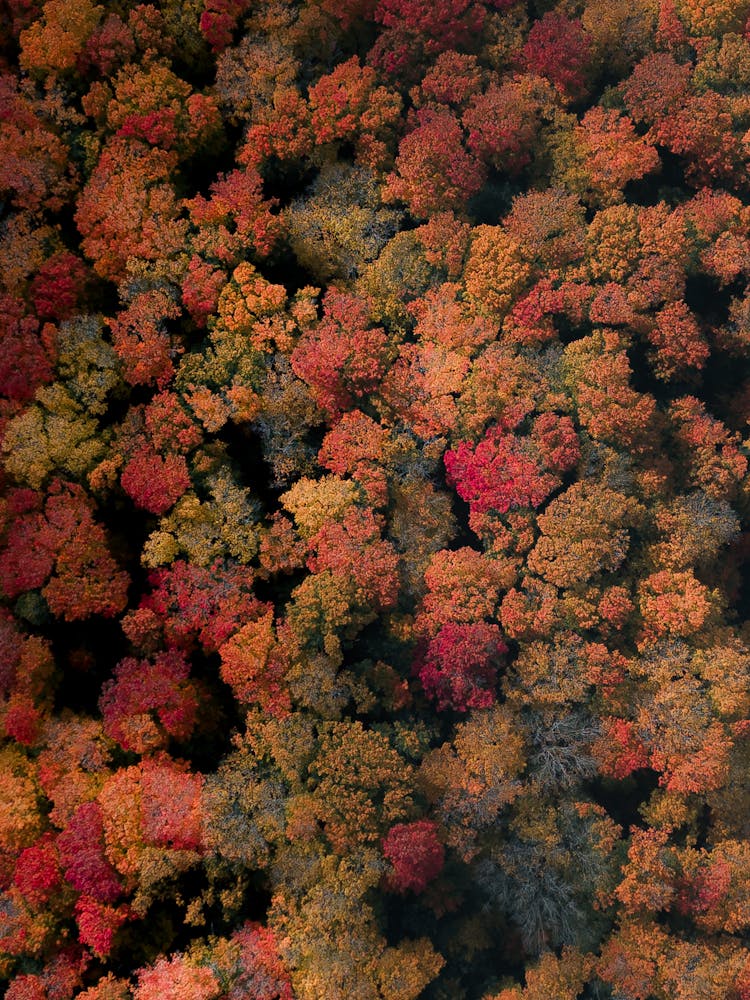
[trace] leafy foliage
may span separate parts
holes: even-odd
[[[5,0],[0,16],[0,976],[11,1000],[749,1000],[750,631],[748,626],[750,347],[750,0],[257,0],[117,1]]]

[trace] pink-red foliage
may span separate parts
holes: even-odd
[[[96,802],[86,802],[78,808],[67,826],[59,836],[56,843],[60,861],[66,879],[73,888],[103,903],[110,904],[115,902],[121,894],[122,886],[116,873],[105,856],[104,831],[101,809]]]
[[[36,844],[23,850],[17,859],[13,881],[30,905],[42,908],[58,891],[62,883],[62,874],[58,857],[58,852],[52,835],[46,834]]]
[[[470,504],[472,511],[481,514],[492,510],[501,513],[524,507],[538,507],[559,483],[559,478],[543,469],[538,450],[528,441],[495,425],[476,446],[464,441],[455,449],[446,452],[444,460],[449,484],[455,487],[460,497]],[[572,458],[569,445],[566,452]]]
[[[549,11],[539,20],[534,22],[522,52],[523,64],[528,71],[546,78],[567,97],[576,98],[581,96],[585,88],[586,72],[590,57],[590,48],[587,36],[581,22],[554,11]]]
[[[272,929],[256,923],[248,923],[232,935],[232,942],[240,946],[240,954],[238,974],[227,995],[227,1000],[295,1000],[288,971],[280,958],[277,938]]]
[[[34,501],[32,491],[17,491],[16,498],[32,499],[36,507],[16,517],[11,526],[0,565],[0,586],[9,597],[15,597],[26,591],[43,587],[43,593],[53,613],[68,620],[77,620],[96,614],[111,616],[122,610],[127,602],[128,575],[118,568],[109,552],[104,529],[93,519],[93,504],[80,486],[55,480],[51,483],[42,513],[39,494]]]
[[[393,868],[386,876],[386,885],[389,890],[402,894],[411,891],[419,894],[441,872],[444,862],[444,848],[437,835],[437,825],[433,820],[424,819],[412,822],[396,824],[390,829],[383,840],[383,852]]]
[[[379,609],[391,607],[396,603],[398,592],[398,556],[390,542],[381,538],[381,529],[378,520],[371,510],[354,508],[347,512],[342,521],[326,524],[317,532],[311,541],[312,554],[308,560],[308,566],[312,572],[317,573],[327,570],[353,581],[357,589],[358,600],[364,605],[371,605]]]
[[[142,765],[141,788],[141,814],[144,837],[151,844],[179,850],[201,850],[203,841],[202,832],[201,793],[204,780],[202,775],[192,773],[183,765],[163,756],[156,758],[147,758]]]
[[[59,320],[67,318],[76,312],[81,301],[88,275],[88,270],[79,258],[68,251],[62,251],[49,258],[40,268],[32,282],[31,297],[37,315],[42,319],[52,319]]]
[[[178,454],[168,454],[164,457],[144,446],[132,457],[123,470],[121,477],[121,483],[126,493],[133,499],[137,506],[151,513],[159,515],[165,514],[188,489],[191,483],[185,458]]]
[[[321,408],[332,418],[352,407],[355,399],[374,390],[385,370],[387,357],[387,339],[383,328],[371,326],[369,302],[352,294],[330,291],[325,298],[323,317],[317,327],[305,333],[291,355],[293,371],[310,386]]]
[[[100,700],[105,732],[126,750],[144,753],[164,747],[170,739],[187,740],[195,727],[198,708],[199,692],[195,684],[189,679],[190,668],[181,651],[171,650],[157,655],[152,661],[127,658],[117,665],[113,679],[104,683]]]
[[[418,218],[428,218],[436,213],[447,211],[463,212],[469,198],[478,192],[485,180],[485,171],[478,159],[463,147],[464,134],[458,119],[451,110],[426,107],[417,112],[417,124],[400,143],[395,172],[389,175],[384,195],[387,199],[404,201],[412,215]]]
[[[54,356],[54,339],[45,335],[53,328],[48,327],[41,331],[35,317],[24,314],[23,302],[11,296],[0,296],[0,391],[0,395],[12,400],[23,402],[33,399],[36,389],[51,379]]]
[[[75,903],[75,914],[80,942],[89,947],[98,958],[106,958],[111,951],[113,939],[116,933],[129,916],[128,908],[123,906],[115,908],[84,894]]]
[[[435,637],[428,643],[426,651],[419,657],[415,666],[426,695],[435,702],[438,710],[452,709],[465,712],[471,708],[487,708],[496,702],[495,688],[500,656],[508,650],[501,638],[498,626],[482,622],[461,624],[449,623],[443,626]]]
[[[248,9],[251,5],[249,0],[204,0],[204,9],[200,19],[200,29],[206,40],[216,54],[231,44],[233,33],[237,26],[238,20]]]
[[[485,7],[470,0],[442,0],[437,4],[431,4],[425,0],[380,0],[376,10],[376,19],[386,27],[416,37],[426,52],[433,55],[446,50],[460,48],[470,43],[481,29],[486,13]]]
[[[242,624],[268,609],[266,605],[253,596],[254,573],[250,568],[231,562],[218,562],[211,567],[200,567],[183,560],[176,560],[170,567],[153,571],[148,577],[152,592],[142,598],[139,608],[128,613],[123,620],[123,628],[132,642],[146,651],[157,648],[162,643],[189,651],[198,641],[206,653],[215,652]]]

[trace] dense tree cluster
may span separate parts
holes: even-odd
[[[750,596],[744,576],[750,556],[750,2],[743,0],[198,0],[2,0],[0,25],[0,977],[14,1000],[750,1000]]]

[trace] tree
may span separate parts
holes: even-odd
[[[375,12],[375,17],[386,29],[374,49],[376,61],[392,73],[407,70],[406,60],[410,54],[416,59],[412,65],[420,65],[424,57],[453,49],[459,49],[471,44],[472,39],[481,31],[486,12],[482,6],[469,0],[446,0],[437,11],[428,7],[422,0],[380,0]],[[506,7],[506,0],[500,5]]]
[[[530,163],[539,137],[540,121],[547,95],[528,77],[509,78],[499,84],[490,84],[484,92],[474,95],[462,117],[462,124],[468,131],[467,144],[469,149],[484,162],[505,173],[517,175]]]
[[[405,304],[424,294],[435,279],[435,268],[430,265],[424,243],[415,230],[398,232],[385,246],[377,259],[367,266],[357,283],[357,288],[369,297],[377,319],[387,323],[391,329],[402,329],[411,325]]]
[[[46,344],[39,334],[39,325],[35,317],[24,315],[23,303],[11,296],[2,296],[2,330],[4,353],[0,365],[0,392],[5,399],[27,402],[33,399],[37,388],[51,380],[54,354],[54,341],[49,337]]]
[[[89,72],[92,65],[100,74],[107,76],[132,59],[136,47],[134,34],[129,25],[117,14],[111,13],[105,16],[87,39],[82,56],[79,60],[80,67]]]
[[[235,737],[233,750],[224,758],[216,773],[208,776],[202,790],[203,836],[208,850],[222,861],[231,863],[234,877],[242,879],[242,867],[253,869],[264,868],[268,863],[273,845],[278,844],[288,832],[292,838],[293,819],[287,821],[288,789],[278,773],[279,769],[265,766],[258,759],[249,740]],[[248,944],[252,945],[254,938],[248,934]],[[283,718],[290,719],[288,712]]]
[[[273,107],[275,93],[289,88],[296,79],[299,66],[294,54],[286,40],[282,40],[279,35],[267,35],[253,36],[243,35],[234,46],[225,48],[216,61],[216,91],[224,111],[230,119],[245,118],[251,122],[259,119],[263,110]]]
[[[475,55],[449,50],[439,54],[433,65],[429,66],[421,82],[410,91],[410,96],[416,108],[432,105],[448,105],[461,110],[469,100],[481,90],[484,77],[483,71]]]
[[[522,51],[523,66],[529,72],[545,77],[568,99],[580,99],[586,92],[586,77],[591,58],[589,38],[580,20],[570,19],[563,14],[549,10],[541,19],[534,22]]]
[[[677,9],[681,18],[685,23],[687,28],[698,35],[714,35],[718,37],[727,32],[736,31],[744,25],[750,12],[750,5],[743,0],[737,5],[729,3],[724,0],[705,10],[694,0],[680,0]]]
[[[659,29],[659,21],[666,13],[668,3],[661,3],[657,9],[646,0],[638,0],[627,10],[600,0],[595,0],[586,4],[580,16],[582,25],[587,35],[591,54],[590,66],[599,74],[604,70],[617,78],[627,77],[634,65],[651,51]]]
[[[248,5],[245,0],[206,0],[200,20],[200,29],[215,54],[222,51],[231,44],[233,32],[237,25],[238,19],[246,12]]]
[[[87,897],[102,903],[115,903],[123,894],[123,885],[117,873],[108,860],[105,851],[104,826],[101,807],[95,802],[85,802],[76,810],[56,841],[57,850],[65,877],[72,887]]]
[[[306,196],[293,201],[286,214],[290,243],[298,260],[316,280],[325,281],[338,278],[347,281],[357,276],[367,263],[373,261],[397,229],[400,212],[382,205],[380,191],[373,173],[363,167],[345,169],[339,164],[324,164]]]
[[[377,84],[377,74],[370,66],[361,67],[357,56],[339,64],[332,72],[321,77],[309,91],[308,98],[311,110],[311,127],[316,145],[326,148],[335,143],[348,142],[353,143],[357,160],[364,166],[376,169],[381,168],[388,159],[390,141],[395,131],[401,112],[401,99],[397,92]]]
[[[326,433],[318,455],[318,461],[323,467],[340,476],[349,475],[362,486],[373,506],[380,506],[386,495],[386,478],[380,466],[380,461],[384,454],[388,443],[388,433],[381,425],[357,409],[344,413],[340,420]]]
[[[174,156],[170,152],[116,135],[104,148],[78,200],[75,219],[82,237],[82,248],[97,274],[110,280],[120,280],[126,275],[129,259],[151,262],[160,261],[169,270],[169,261],[177,256],[184,245],[187,227],[187,221],[179,218],[179,206],[168,178],[175,164]],[[120,207],[117,213],[109,211],[114,203]]]
[[[408,310],[416,320],[414,335],[426,346],[434,345],[468,355],[473,355],[495,339],[496,332],[492,324],[484,317],[476,316],[461,299],[459,286],[451,282],[447,282],[427,291],[425,295],[409,303]]]
[[[452,541],[456,533],[456,523],[449,494],[445,490],[436,489],[427,477],[413,476],[402,484],[395,484],[392,489],[393,506],[388,525],[389,533],[400,556],[398,567],[399,577],[404,594],[419,596],[424,592],[425,582],[423,578],[431,556]],[[408,552],[409,558],[403,557]]]
[[[131,994],[127,982],[117,978],[111,973],[99,980],[98,984],[85,990],[77,995],[85,1000],[130,1000]]]
[[[283,654],[279,649],[273,626],[273,612],[268,612],[256,621],[245,624],[225,643],[220,647],[222,679],[231,686],[238,701],[243,704],[259,704],[264,711],[274,716],[286,714],[291,706],[289,696],[283,682],[285,664]]]
[[[116,316],[109,321],[114,348],[122,366],[124,377],[130,385],[156,385],[162,390],[173,378],[175,370],[174,363],[175,356],[181,352],[181,348],[169,334],[167,324],[181,316],[181,311],[169,286],[153,288],[134,294]]]
[[[474,361],[465,383],[464,390],[459,400],[461,425],[473,438],[477,438],[489,427],[499,421],[510,427],[516,427],[534,410],[536,401],[542,399],[549,388],[544,376],[539,377],[529,359],[518,353],[507,345],[495,342],[488,346]]]
[[[739,448],[737,435],[729,431],[722,422],[707,412],[703,403],[695,397],[687,396],[674,401],[669,411],[679,456],[682,460],[684,473],[691,486],[701,488],[714,499],[732,499],[739,482],[747,472],[747,460]]]
[[[138,608],[127,612],[123,620],[123,629],[132,643],[145,652],[157,649],[163,643],[168,647],[191,651],[197,641],[206,653],[215,653],[246,620],[267,608],[253,596],[254,572],[232,560],[217,561],[206,568],[178,558],[168,567],[153,570],[147,578],[152,591],[142,597]]]
[[[114,677],[103,685],[100,701],[105,733],[120,744],[124,749],[143,754],[165,747],[170,738],[180,741],[188,740],[195,727],[200,688],[189,679],[189,665],[178,651],[170,651],[156,656],[152,662],[128,658],[117,664]]]
[[[22,67],[32,75],[44,76],[70,73],[75,72],[86,42],[98,25],[104,9],[87,0],[79,6],[73,7],[64,0],[48,0],[44,4],[41,18],[35,20],[21,32],[19,39],[21,49],[19,60]]]
[[[75,903],[75,913],[80,943],[87,946],[96,957],[103,959],[108,957],[112,949],[114,936],[131,915],[126,905],[115,908],[83,895]]]
[[[511,702],[531,705],[551,717],[550,709],[565,704],[585,703],[589,695],[594,673],[587,648],[581,639],[576,634],[559,629],[546,641],[534,641],[526,642],[508,677],[506,684],[507,697]],[[605,648],[602,652],[609,661],[611,667],[618,663],[618,656]]]
[[[446,278],[453,281],[460,277],[469,240],[471,228],[468,223],[459,218],[453,212],[444,212],[433,216],[416,230],[423,249],[425,260],[432,268],[439,268]]]
[[[672,54],[664,52],[649,54],[637,64],[629,77],[621,86],[624,100],[630,114],[636,122],[651,125],[675,112],[687,96],[691,74],[689,65],[678,63]]]
[[[415,1000],[439,973],[444,961],[426,938],[404,939],[395,945],[388,945],[377,924],[377,919],[365,895],[379,877],[371,856],[365,856],[358,865],[329,855],[314,866],[315,881],[308,880],[296,898],[290,895],[277,897],[271,915],[278,937],[283,941],[282,954],[290,969],[294,994],[302,1000],[363,1000],[378,996],[392,1000]]]
[[[272,156],[291,161],[300,160],[310,154],[313,148],[313,138],[309,118],[309,106],[297,87],[282,82],[274,89],[270,106],[259,109],[257,120],[248,128],[245,143],[238,152],[237,160],[241,165],[258,169]]]
[[[515,197],[511,209],[503,223],[508,232],[520,245],[524,257],[537,267],[557,269],[579,261],[583,255],[585,247],[585,215],[578,198],[557,187],[546,191],[531,191]]]
[[[169,958],[161,958],[152,966],[139,970],[138,983],[134,991],[134,1000],[150,1000],[157,997],[162,997],[166,1000],[216,1000],[220,994],[220,986],[215,976],[208,967],[190,965],[181,954],[177,954]]]
[[[418,893],[423,891],[426,887],[442,870],[444,859],[444,850],[437,835],[436,823],[430,820],[418,820],[410,823],[394,825],[388,832],[383,841],[383,853],[391,864],[392,870],[386,877],[386,885],[392,891],[402,894],[411,891]]]
[[[491,621],[496,616],[500,592],[507,589],[515,581],[516,567],[514,561],[490,557],[470,547],[462,547],[454,550],[440,549],[433,554],[424,573],[426,590],[414,627],[422,634],[433,637],[443,627],[452,623],[472,623],[483,620]]]
[[[287,351],[291,346],[291,334],[297,332],[294,319],[305,321],[313,318],[312,299],[315,293],[309,288],[303,289],[292,303],[292,322],[286,314],[287,296],[284,286],[268,282],[251,263],[243,262],[233,270],[231,281],[226,284],[219,295],[218,306],[219,322],[214,324],[210,338],[215,350],[216,361],[226,368],[224,373],[208,360],[203,380],[210,384],[229,380],[230,373],[235,375],[235,383],[248,381],[250,387],[254,382],[257,355],[248,350],[248,337],[256,351],[268,352],[274,340]],[[182,379],[186,379],[189,368],[183,365]],[[247,357],[243,364],[243,352]]]
[[[443,626],[434,639],[430,641],[422,658],[418,659],[415,666],[426,695],[436,702],[438,710],[449,708],[464,712],[471,708],[487,708],[495,702],[494,688],[497,676],[497,659],[508,649],[501,640],[499,628],[495,625],[478,622],[464,625],[449,623]]]
[[[119,568],[110,554],[104,529],[94,520],[92,503],[81,487],[55,479],[50,486],[46,499],[34,499],[30,509],[26,505],[25,516],[16,519],[7,538],[0,583],[5,593],[11,597],[40,588],[52,612],[68,620],[79,620],[94,614],[112,616],[124,609],[127,599],[128,575]],[[26,554],[31,544],[35,552],[35,559],[30,565]]]
[[[417,218],[427,218],[435,213],[447,211],[463,212],[470,197],[478,192],[484,181],[484,170],[476,158],[464,149],[462,129],[456,116],[447,109],[424,108],[418,111],[414,127],[400,142],[395,171],[389,175],[383,198],[387,201],[399,200],[405,202],[411,214]]]
[[[561,179],[564,185],[590,204],[607,206],[624,201],[626,185],[660,169],[661,163],[658,153],[651,141],[639,137],[630,118],[613,111],[607,111],[598,106],[587,112],[571,136],[573,162],[569,167],[565,162],[565,146],[561,148]]]
[[[521,790],[518,778],[525,766],[524,742],[511,713],[505,706],[497,705],[474,713],[456,727],[454,739],[429,753],[422,762],[419,777],[420,785],[435,806],[436,814],[445,826],[447,833],[446,844],[457,850],[463,860],[469,860],[477,854],[477,838],[485,830],[496,824],[502,810],[518,796]]]
[[[340,523],[334,521],[323,524],[310,540],[311,553],[307,565],[313,574],[331,573],[336,578],[352,587],[354,602],[364,608],[385,609],[395,605],[398,593],[398,583],[396,572],[398,557],[391,543],[381,537],[381,522],[370,510],[351,507],[344,515]]]
[[[644,623],[644,642],[660,636],[669,635],[685,637],[700,631],[709,620],[712,610],[712,596],[706,587],[699,582],[691,571],[673,572],[662,570],[645,578],[641,585],[640,608]]]
[[[38,842],[22,850],[18,855],[13,876],[13,884],[33,907],[46,906],[60,890],[62,883],[62,873],[55,843],[52,835],[46,834],[41,837]]]
[[[710,354],[710,349],[694,316],[684,302],[678,302],[667,306],[658,314],[656,325],[649,335],[649,339],[656,349],[656,354],[653,366],[656,373],[666,379],[677,376],[687,369],[703,369]]]
[[[358,499],[358,491],[354,483],[333,475],[327,475],[315,480],[305,477],[301,479],[289,490],[282,495],[281,500],[286,511],[292,514],[299,534],[306,540],[310,540],[328,524],[340,523]]]
[[[290,356],[294,373],[307,383],[324,412],[331,418],[352,407],[353,400],[375,389],[385,370],[387,351],[387,338],[382,328],[371,325],[369,304],[367,300],[354,295],[332,291],[324,298],[323,317],[316,327],[306,332]]]
[[[112,743],[104,735],[101,722],[67,712],[63,716],[49,720],[43,728],[44,742],[39,754],[39,783],[50,805],[49,820],[61,829],[71,822],[79,806],[95,799],[111,764]]]
[[[74,173],[65,143],[58,134],[53,122],[46,121],[44,111],[38,104],[24,97],[10,75],[3,75],[0,92],[4,109],[4,123],[3,134],[0,138],[0,191],[11,198],[12,204],[18,209],[37,213],[44,208],[57,212],[66,203],[74,188]]]
[[[576,1000],[590,975],[591,960],[573,948],[564,947],[559,957],[551,952],[544,953],[533,966],[527,968],[525,975],[525,987],[511,987],[486,997],[485,1000],[542,1000],[553,995],[559,1000]]]
[[[473,230],[468,259],[464,274],[464,284],[468,300],[474,309],[491,320],[501,320],[511,307],[519,293],[523,290],[530,275],[530,268],[523,258],[520,246],[507,230],[498,226],[477,226]]]
[[[83,298],[88,277],[88,270],[78,256],[66,251],[60,251],[47,259],[38,270],[34,277],[31,288],[31,295],[35,311],[40,319],[67,319],[77,312]]]
[[[187,465],[183,456],[179,455],[169,454],[164,458],[154,451],[144,448],[131,458],[121,473],[121,483],[126,493],[133,499],[137,506],[157,515],[165,514],[175,504],[191,485]]]
[[[107,859],[129,892],[136,890],[131,905],[136,914],[143,915],[154,898],[158,898],[159,883],[197,864],[203,845],[201,806],[203,777],[190,771],[188,766],[162,753],[143,760],[140,764],[121,768],[109,774],[98,796],[98,805],[101,811]]]
[[[220,176],[210,185],[210,199],[199,195],[185,203],[196,231],[191,240],[193,250],[226,266],[237,265],[250,252],[256,258],[263,258],[269,255],[281,238],[283,231],[282,219],[274,211],[277,201],[263,198],[263,179],[254,167],[245,167]]]
[[[194,491],[186,492],[171,511],[161,519],[159,526],[147,539],[143,552],[143,564],[152,569],[171,564],[182,553],[187,555],[188,561],[203,569],[230,558],[244,564],[250,562],[257,553],[258,541],[256,506],[249,496],[249,490],[238,486],[231,475],[226,471],[209,478],[206,491],[210,499],[201,502]]]
[[[565,352],[566,377],[574,395],[579,421],[593,438],[608,443],[625,445],[629,451],[642,452],[654,446],[658,422],[655,399],[647,393],[640,393],[631,386],[631,365],[618,335],[613,331],[609,333],[597,333],[568,345]]]
[[[218,109],[214,98],[192,93],[190,85],[176,75],[164,61],[150,60],[142,66],[135,67],[131,64],[119,71],[113,78],[114,98],[107,103],[106,118],[108,127],[117,135],[126,139],[139,141],[167,150],[175,150],[182,159],[195,152],[203,145],[217,141],[220,125]]]
[[[528,557],[528,568],[557,587],[572,587],[587,582],[598,573],[617,571],[627,554],[630,539],[629,528],[636,525],[642,512],[637,503],[631,497],[585,482],[577,482],[561,495],[555,498],[537,520],[542,533]]]
[[[38,839],[42,829],[43,820],[40,811],[40,799],[35,766],[22,751],[11,746],[5,746],[0,752],[0,799],[4,805],[0,813],[0,861],[4,870],[12,870],[9,865],[24,848],[31,847]]]
[[[567,470],[577,461],[578,453],[574,431],[567,417],[557,421],[553,418],[553,425],[547,433],[561,436],[564,442],[555,458],[549,450],[546,457],[536,441],[516,435],[501,425],[493,426],[474,448],[466,441],[460,443],[457,449],[446,452],[445,463],[449,484],[455,486],[460,496],[470,504],[472,513],[480,515],[492,511],[502,514],[515,509],[539,506],[560,483],[559,477],[547,468],[559,472]],[[537,436],[544,446],[544,435],[537,432]]]
[[[682,108],[673,116],[660,121],[653,129],[655,140],[686,160],[686,176],[695,187],[716,183],[730,184],[741,175],[746,156],[741,137],[733,131],[732,106],[726,97],[713,91],[689,97]]]
[[[698,250],[700,266],[706,273],[717,278],[723,286],[734,280],[743,269],[744,265],[742,254],[747,238],[747,222],[742,209],[742,203],[734,196],[727,193],[706,188],[697,193],[685,207],[684,218],[691,235],[691,245]]]
[[[294,1000],[289,974],[279,955],[279,943],[272,929],[256,922],[248,922],[243,924],[227,938],[215,939],[191,948],[189,955],[193,968],[210,969],[223,987],[222,995],[231,1000]]]
[[[364,729],[360,722],[346,722],[322,724],[319,739],[319,750],[309,772],[313,778],[313,808],[324,829],[326,839],[337,854],[344,855],[355,845],[375,844],[390,826],[407,818],[413,807],[412,790],[412,769],[382,732]]]
[[[385,412],[402,421],[421,437],[427,439],[451,435],[458,423],[458,411],[456,401],[469,367],[469,361],[460,353],[429,343],[422,346],[415,344],[400,345],[398,357],[384,378],[381,390]]]

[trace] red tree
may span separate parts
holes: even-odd
[[[385,370],[388,350],[386,334],[381,327],[371,326],[370,307],[368,300],[349,294],[331,290],[324,298],[322,319],[316,327],[306,332],[290,356],[294,372],[310,386],[320,406],[331,418],[352,407],[354,399],[371,392],[377,385]]]
[[[157,515],[165,514],[187,490],[191,485],[186,462],[182,455],[168,454],[164,457],[144,446],[129,461],[122,472],[121,481],[124,490],[135,502],[137,506]]]
[[[402,894],[411,891],[419,894],[441,872],[444,861],[444,848],[437,835],[437,826],[434,821],[425,819],[407,823],[399,823],[390,828],[383,841],[383,853],[392,866],[386,877],[386,885],[389,890]]]
[[[467,200],[479,191],[485,179],[485,171],[478,159],[464,148],[462,129],[456,116],[447,109],[424,108],[417,112],[417,124],[400,143],[395,172],[389,175],[384,195],[387,200],[403,200],[416,218],[427,218],[436,213],[450,210],[461,212],[465,210]]]
[[[539,506],[560,482],[558,476],[546,470],[538,447],[527,438],[519,437],[497,425],[490,429],[476,447],[464,441],[454,450],[445,453],[445,464],[449,483],[478,515],[492,510],[503,514],[514,509]],[[578,458],[574,432],[570,441],[565,441],[567,435],[562,431],[564,443],[558,444],[560,458],[566,469]],[[545,446],[544,431],[539,436]],[[551,443],[558,435],[552,431],[555,437],[546,439]]]
[[[416,663],[415,668],[427,696],[436,702],[438,710],[452,708],[458,711],[466,711],[471,708],[487,708],[496,701],[495,688],[500,656],[507,651],[507,646],[501,641],[499,626],[480,622],[464,624],[449,623],[443,626]]]
[[[581,97],[585,91],[586,73],[590,58],[590,44],[580,19],[570,19],[561,13],[549,11],[539,20],[534,22],[522,52],[523,64],[527,70],[549,79],[562,94],[573,99]]]
[[[120,662],[115,669],[114,678],[104,683],[100,700],[105,732],[126,750],[144,753],[164,747],[170,738],[187,740],[195,727],[200,692],[195,684],[189,680],[190,667],[181,652],[173,650],[156,656],[153,661],[128,658]]]

